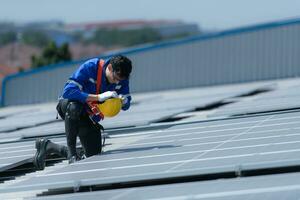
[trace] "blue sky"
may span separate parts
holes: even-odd
[[[204,29],[218,29],[220,30],[249,25],[285,19],[300,17],[300,0],[108,0],[106,1],[100,0],[6,0],[0,0],[0,21],[8,20],[15,22],[22,22],[39,21],[57,19],[62,20],[67,23],[108,21],[117,20],[140,19],[154,20],[159,19],[174,19],[181,20],[185,22],[196,23]]]

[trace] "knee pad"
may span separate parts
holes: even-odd
[[[72,120],[79,120],[83,112],[83,105],[79,103],[75,102],[70,102],[67,107],[66,112],[66,117]]]

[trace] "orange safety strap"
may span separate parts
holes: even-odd
[[[102,70],[105,62],[103,61],[105,60],[100,59],[98,66],[97,79],[96,85],[97,83],[96,90],[96,94],[99,94],[100,92],[101,87],[100,89],[102,78]]]
[[[105,62],[104,60],[100,59],[99,61],[97,73],[96,90],[96,94],[99,94],[100,93],[102,78],[102,70],[104,66]],[[97,105],[98,102],[92,102],[88,103],[88,104],[92,112],[93,113],[97,115],[101,115],[100,116],[103,120],[104,116],[98,108]]]

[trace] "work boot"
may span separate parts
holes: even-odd
[[[67,147],[63,145],[57,144],[49,140],[48,141],[46,147],[47,155],[50,154],[55,154],[63,158],[68,158],[68,149]]]
[[[34,157],[33,162],[34,166],[39,170],[43,170],[45,167],[45,161],[47,153],[46,148],[47,148],[47,144],[49,140],[48,139],[38,138],[40,139],[36,139],[35,148],[36,146],[36,153]]]

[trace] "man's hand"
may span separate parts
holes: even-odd
[[[118,94],[114,91],[108,91],[101,94],[98,94],[97,97],[99,102],[102,102],[110,98],[114,98],[118,97]]]
[[[122,101],[122,105],[126,104],[128,101],[127,95],[121,95],[120,93],[119,97]]]

